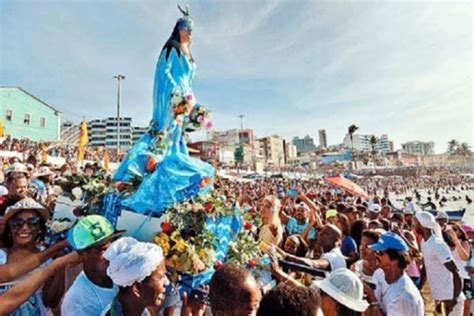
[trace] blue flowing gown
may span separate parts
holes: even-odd
[[[144,175],[144,178],[136,192],[122,201],[122,206],[142,214],[152,213],[157,216],[172,205],[187,200],[195,195],[212,189],[209,185],[203,188],[200,187],[201,179],[207,176],[214,178],[214,170],[211,165],[200,160],[189,156],[181,126],[175,121],[171,101],[171,93],[178,88],[183,95],[194,95],[191,89],[196,67],[194,62],[190,62],[184,53],[180,53],[176,48],[169,48],[169,52],[164,49],[161,54],[156,67],[153,98],[154,102],[153,118],[150,131],[143,136],[127,154],[114,176],[115,181],[130,181],[137,175]],[[147,160],[151,155],[159,162],[153,173],[147,175],[145,169]],[[158,138],[158,133],[167,132],[165,139]],[[156,148],[160,146],[165,149],[157,154]]]

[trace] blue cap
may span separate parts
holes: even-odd
[[[409,250],[409,248],[405,241],[398,235],[392,232],[388,232],[381,235],[381,236],[378,241],[378,242],[368,246],[371,249],[377,251],[383,251],[391,249],[393,250],[405,252]]]

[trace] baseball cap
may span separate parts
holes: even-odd
[[[377,251],[383,251],[391,249],[393,250],[405,252],[409,250],[409,248],[405,241],[398,235],[392,232],[389,232],[382,234],[377,243],[372,244],[368,246],[371,249]]]
[[[326,211],[326,219],[327,219],[337,216],[337,211],[333,209],[330,209]]]
[[[121,236],[126,231],[116,231],[111,223],[104,217],[100,215],[89,215],[79,220],[75,226],[70,230],[69,230],[67,239],[69,243],[74,250],[83,250],[89,247],[98,245]]]

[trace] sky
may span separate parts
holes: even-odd
[[[259,137],[277,134],[289,140],[309,134],[318,145],[318,129],[326,129],[329,144],[341,143],[349,125],[356,124],[361,134],[387,134],[399,149],[402,143],[413,140],[434,141],[437,154],[446,151],[448,141],[454,139],[474,145],[473,76],[473,5],[471,1],[235,1],[228,0],[211,1],[188,1],[195,26],[191,50],[198,66],[193,88],[198,101],[212,111],[215,129],[221,130],[240,127],[239,115],[244,113],[244,128],[252,128]],[[132,117],[136,125],[147,126],[152,114],[152,91],[156,61],[163,46],[180,14],[174,1],[71,0],[13,1],[0,0],[0,85],[21,87],[63,112],[64,120],[80,121],[84,117],[88,119],[103,118],[116,115],[117,82],[112,76],[123,73],[121,106],[123,115]]]

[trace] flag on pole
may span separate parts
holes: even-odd
[[[109,159],[108,150],[106,149],[104,149],[103,162],[104,169],[107,171],[109,170],[109,161],[110,163]]]
[[[0,119],[0,137],[4,137],[5,135],[5,129],[4,125],[3,120]]]
[[[80,129],[79,141],[78,148],[78,161],[82,162],[84,159],[84,153],[86,144],[89,142],[88,137],[88,132],[87,123],[84,118],[81,124]]]
[[[43,163],[47,163],[47,154],[46,147],[44,143],[42,143],[41,146],[41,162]]]

